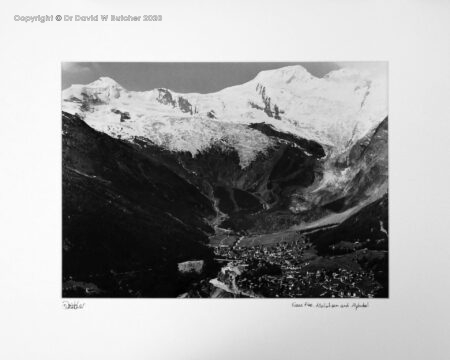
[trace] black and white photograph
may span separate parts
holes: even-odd
[[[0,360],[450,360],[450,317],[448,276],[450,268],[450,166],[450,45],[450,0],[237,0],[103,1],[17,0],[0,4],[1,71],[0,101]]]
[[[63,297],[276,298],[388,298],[389,292],[388,152],[388,64],[384,62],[308,62],[304,63],[62,63]]]

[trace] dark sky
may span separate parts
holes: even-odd
[[[246,63],[165,63],[101,62],[97,63],[89,62],[63,62],[62,67],[62,89],[66,88],[73,84],[87,84],[103,76],[111,77],[128,90],[149,90],[160,87],[168,88],[177,92],[189,92],[208,93],[218,91],[227,87],[244,83],[254,78],[262,70],[274,69],[290,65],[302,65],[312,74],[318,77],[322,77],[329,72],[340,68],[339,64],[332,62],[268,62]]]

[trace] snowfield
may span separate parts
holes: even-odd
[[[184,94],[174,92],[168,89],[156,89],[140,92],[126,90],[111,78],[103,77],[87,85],[73,85],[63,91],[62,109],[68,113],[80,115],[88,125],[113,137],[132,141],[139,136],[172,151],[189,151],[193,156],[212,145],[222,145],[226,148],[235,148],[239,155],[242,168],[248,166],[259,152],[263,152],[272,145],[272,140],[257,130],[249,128],[249,124],[262,122],[272,125],[275,129],[315,141],[327,146],[333,154],[341,153],[377,126],[388,114],[387,88],[386,79],[372,78],[368,75],[352,69],[342,69],[331,72],[323,78],[314,77],[301,66],[290,66],[278,69],[260,72],[254,79],[244,84],[227,88],[215,93],[207,94],[190,93]]]

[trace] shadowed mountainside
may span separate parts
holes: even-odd
[[[194,158],[189,152],[172,152],[161,148],[142,139],[135,139],[134,144],[142,153],[151,158],[162,162],[173,171],[194,185],[213,202],[217,203],[219,210],[227,215],[228,219],[221,225],[234,230],[250,230],[259,231],[261,227],[254,225],[258,219],[266,219],[268,214],[276,214],[282,217],[291,216],[293,222],[298,221],[297,216],[293,215],[289,209],[292,195],[297,192],[306,191],[315,181],[319,181],[322,175],[323,158],[325,154],[323,147],[316,142],[276,131],[268,124],[253,124],[252,128],[260,131],[271,138],[273,145],[264,153],[259,153],[254,161],[244,168],[240,165],[239,156],[235,149],[218,144],[200,152]],[[285,221],[280,222],[274,221],[270,223],[277,228],[282,228],[286,226]]]
[[[214,217],[215,213],[210,201],[195,188],[163,165],[140,154],[131,145],[93,130],[76,116],[63,113],[63,266],[63,296],[79,296],[82,288],[88,293],[90,283],[93,296],[174,296],[182,291],[185,279],[178,277],[177,262],[195,259],[206,260],[207,264],[211,264],[212,252],[206,245],[211,229],[205,219]]]
[[[389,227],[388,204],[388,194],[386,193],[383,197],[363,208],[336,227],[313,233],[308,236],[309,240],[315,245],[319,255],[323,258],[332,257],[335,259],[334,267],[350,261],[355,262],[364,270],[373,272],[376,280],[381,286],[376,295],[378,297],[388,297],[389,287],[388,282],[389,256],[388,258],[389,239],[388,235]],[[313,271],[317,268],[311,267],[307,270]]]
[[[242,244],[256,236],[310,229],[304,233],[318,251],[303,271],[338,271],[342,268],[374,274],[375,278],[360,288],[375,291],[375,296],[385,297],[388,293],[388,220],[387,216],[388,166],[388,119],[337,157],[327,156],[325,147],[316,142],[278,131],[264,123],[248,125],[271,139],[272,145],[243,168],[237,150],[222,143],[215,144],[193,156],[190,152],[172,152],[142,138],[135,138],[133,142],[116,139],[93,129],[77,116],[63,113],[63,296],[173,297],[183,293],[216,272],[218,264],[213,261],[213,249],[208,246],[208,236],[224,232],[237,238],[242,235]],[[204,260],[206,265],[202,274],[181,274],[177,270],[178,262]]]

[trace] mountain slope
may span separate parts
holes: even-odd
[[[350,264],[355,263],[366,271],[371,271],[374,275],[374,279],[379,283],[379,288],[374,296],[379,297],[388,297],[389,291],[389,258],[388,254],[389,244],[389,236],[388,195],[386,192],[382,197],[366,206],[351,216],[336,227],[315,232],[309,235],[308,238],[318,251],[318,254],[324,258],[331,257],[338,263],[337,259],[345,259]]]
[[[211,250],[205,246],[208,236],[212,231],[205,219],[215,217],[215,212],[209,200],[194,187],[159,163],[139,153],[130,145],[93,130],[76,116],[63,113],[63,276],[65,283],[63,294],[67,296],[80,295],[78,291],[86,291],[86,283],[95,284],[95,296],[175,296],[180,292],[183,285],[177,274],[177,263],[185,260],[200,259],[210,262],[212,255]],[[127,284],[126,288],[122,286],[122,282]]]
[[[327,168],[324,171],[325,177],[321,184],[315,189],[311,189],[314,196],[321,199],[322,207],[337,211],[343,211],[353,206],[367,202],[373,201],[383,196],[388,190],[388,118],[385,118],[374,130],[358,141],[345,152],[331,162],[326,164]]]

